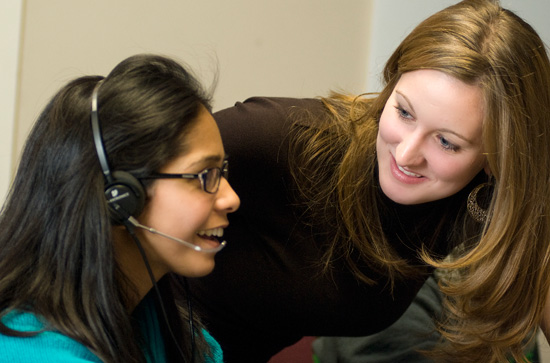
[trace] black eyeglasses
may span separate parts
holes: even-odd
[[[187,173],[181,174],[175,174],[159,173],[143,176],[138,177],[138,179],[199,179],[201,183],[202,189],[206,192],[211,194],[215,194],[219,189],[220,182],[222,176],[227,179],[228,177],[228,161],[224,160],[221,168],[217,167],[206,169],[201,172],[197,174],[191,174]]]

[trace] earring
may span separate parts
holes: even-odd
[[[476,222],[480,223],[484,223],[487,218],[487,210],[480,207],[477,201],[477,194],[482,188],[490,186],[490,183],[482,183],[477,186],[472,190],[468,196],[467,201],[467,210],[470,215]]]

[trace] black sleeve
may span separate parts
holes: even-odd
[[[441,317],[442,303],[442,294],[435,279],[431,276],[419,291],[412,303],[402,316],[391,326],[380,332],[369,336],[355,337],[320,337],[313,342],[313,351],[321,363],[335,363],[339,362],[354,363],[372,362],[381,363],[431,363],[435,361],[424,355],[421,351],[431,351],[440,342],[441,336],[437,331],[434,319]]]

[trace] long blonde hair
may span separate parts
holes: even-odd
[[[466,0],[440,11],[419,24],[398,47],[386,64],[383,75],[386,86],[377,97],[367,99],[336,95],[323,100],[331,115],[323,129],[312,131],[306,127],[299,133],[295,144],[305,143],[299,150],[294,162],[297,178],[306,174],[310,182],[302,191],[308,196],[325,202],[324,214],[335,211],[333,227],[335,237],[325,256],[328,265],[332,259],[344,257],[359,279],[374,284],[374,280],[360,271],[359,264],[366,263],[378,272],[385,272],[391,281],[407,274],[411,267],[398,257],[383,235],[378,214],[375,192],[375,148],[378,119],[389,96],[403,73],[423,69],[434,69],[450,75],[466,83],[480,85],[484,99],[485,111],[482,132],[482,140],[493,182],[493,190],[486,223],[478,228],[477,242],[451,262],[438,261],[424,252],[423,258],[432,266],[459,271],[458,277],[446,282],[442,288],[447,296],[448,320],[440,327],[457,361],[501,362],[512,356],[519,361],[523,356],[523,346],[540,322],[547,292],[550,287],[550,121],[550,63],[542,40],[530,26],[512,12],[502,8],[497,0]],[[467,242],[473,235],[457,230],[458,242]],[[337,171],[333,174],[326,174],[330,163]],[[360,262],[352,256],[359,251]]]

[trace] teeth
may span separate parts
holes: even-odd
[[[223,235],[223,228],[215,228],[211,229],[200,231],[196,234],[210,237],[211,236],[218,237],[222,237]]]
[[[400,166],[398,164],[398,169],[405,174],[409,176],[414,177],[420,178],[422,176],[417,174],[416,174],[406,170]]]

